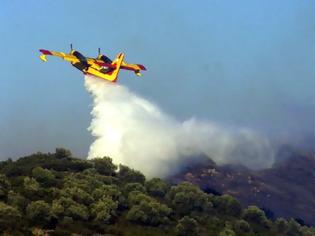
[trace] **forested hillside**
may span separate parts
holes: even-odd
[[[252,170],[240,165],[218,165],[206,156],[201,163],[191,164],[168,178],[169,181],[174,184],[186,181],[197,185],[205,191],[217,194],[228,194],[236,198],[243,206],[256,205],[265,211],[268,217],[274,219],[278,217],[290,218],[294,218],[301,224],[315,226],[315,152],[311,152],[299,149],[295,149],[287,146],[282,148],[276,158],[276,163],[270,168],[259,170]]]
[[[118,166],[114,165],[109,157],[105,157],[92,160],[83,160],[72,157],[70,151],[60,148],[54,153],[37,153],[14,161],[10,160],[0,162],[0,231],[7,235],[71,235],[75,233],[79,235],[158,235],[176,235],[180,236],[209,235],[229,236],[238,235],[242,236],[259,235],[294,235],[308,236],[315,235],[315,229],[300,225],[292,219],[286,220],[281,218],[272,221],[266,217],[265,212],[253,205],[244,209],[236,199],[228,195],[219,196],[206,193],[186,181],[173,186],[160,178],[146,179],[144,175],[138,171],[122,165]]]

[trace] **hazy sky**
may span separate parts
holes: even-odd
[[[39,59],[39,48],[69,52],[69,44],[73,43],[75,49],[88,56],[97,56],[97,47],[101,47],[104,54],[113,57],[120,51],[126,52],[126,62],[145,64],[148,70],[141,79],[131,73],[121,72],[119,82],[129,87],[133,91],[158,105],[166,112],[180,120],[195,117],[206,120],[213,120],[229,126],[249,127],[278,136],[296,136],[301,133],[315,133],[315,1],[290,0],[276,1],[226,1],[222,0],[214,1],[122,1],[75,1],[54,0],[48,1],[24,1],[2,0],[0,4],[0,65],[1,71],[0,112],[0,158],[14,157],[38,151],[53,151],[56,146],[63,146],[69,148],[77,155],[85,157],[93,139],[87,130],[91,119],[90,114],[92,101],[84,86],[83,75],[64,61],[54,58],[48,58],[48,63],[42,63]]]

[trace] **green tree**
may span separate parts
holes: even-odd
[[[2,202],[0,202],[0,231],[2,231],[2,232],[7,229],[16,229],[20,226],[19,225],[21,218],[21,214],[19,210],[14,207],[8,205]]]
[[[140,172],[123,165],[119,165],[119,169],[117,177],[119,178],[122,183],[139,183],[144,184],[145,180],[145,176]]]
[[[0,200],[5,200],[7,199],[7,195],[10,188],[10,184],[8,179],[5,175],[1,174],[0,175]]]
[[[73,225],[74,223],[73,218],[68,216],[65,216],[61,222],[61,224],[67,227],[70,225]],[[68,235],[67,233],[66,235]]]
[[[285,233],[285,231],[286,231],[288,227],[288,223],[285,219],[281,218],[277,218],[274,225],[275,225],[275,229],[277,233]]]
[[[133,205],[137,205],[141,203],[143,201],[149,201],[147,202],[151,201],[151,197],[149,196],[144,193],[137,191],[133,191],[129,193],[128,198],[128,203],[131,208]]]
[[[88,168],[82,172],[76,173],[71,173],[65,176],[64,181],[64,186],[65,188],[70,187],[68,188],[76,187],[80,188],[88,193],[92,193],[95,189],[103,187],[105,183],[105,185],[112,185],[113,179],[113,177],[100,175],[94,168]]]
[[[27,176],[27,177],[24,178],[23,183],[23,195],[27,198],[31,200],[37,200],[42,197],[40,193],[41,193],[41,189],[39,183],[33,178],[31,178]]]
[[[195,236],[199,235],[199,228],[198,224],[196,220],[187,216],[183,216],[185,217],[181,218],[176,226],[176,235],[181,236]]]
[[[164,181],[159,178],[152,178],[152,179],[146,182],[145,185],[147,191],[151,196],[158,197],[164,197],[170,188],[168,184]]]
[[[133,192],[131,191],[136,191],[144,193],[146,192],[145,188],[142,184],[138,183],[127,183],[124,187],[124,193],[128,195],[128,193]]]
[[[214,203],[214,207],[218,210],[218,212],[222,214],[229,215],[233,216],[238,217],[241,215],[242,208],[240,203],[233,197],[229,195],[224,194],[224,195],[215,197],[213,203]]]
[[[118,206],[118,203],[112,200],[111,198],[106,197],[92,205],[91,212],[92,216],[94,217],[95,221],[103,223],[109,223],[112,218],[113,217],[117,215],[116,211]]]
[[[63,217],[70,217],[74,220],[86,220],[89,218],[89,214],[88,209],[85,205],[77,203],[73,199],[69,197],[62,196],[58,199],[55,199],[52,204],[52,213],[56,216],[57,216],[59,220]]]
[[[176,211],[181,216],[190,214],[194,211],[203,212],[207,212],[212,208],[212,204],[209,200],[208,195],[202,191],[196,186],[187,182],[184,182],[180,184],[171,188],[167,195],[167,199],[169,203]]]
[[[51,209],[49,204],[44,201],[40,200],[39,200],[37,201],[36,201],[29,203],[26,209],[26,214],[29,220],[30,219],[33,223],[33,224],[41,226],[46,226],[49,222],[51,219]]]
[[[55,177],[51,170],[45,169],[44,169],[41,167],[34,167],[32,171],[32,175],[38,182],[43,184],[45,186],[49,186],[54,183]]]
[[[102,158],[95,158],[91,160],[94,164],[94,168],[96,169],[99,174],[104,175],[110,176],[114,175],[116,170],[117,170],[117,166],[114,164],[113,163],[111,158],[109,157],[104,157]]]
[[[302,236],[302,228],[300,224],[293,219],[290,219],[288,222],[287,226],[286,235],[287,236]]]
[[[102,185],[102,186],[96,189],[92,192],[92,195],[95,201],[97,201],[103,198],[104,197],[108,197],[114,200],[115,201],[119,200],[119,199],[121,195],[121,191],[120,191],[118,186],[116,185]]]
[[[70,150],[63,148],[56,148],[55,150],[55,154],[56,158],[61,158],[59,159],[63,158],[67,158],[72,156],[72,154]]]
[[[23,211],[26,207],[28,202],[26,198],[21,195],[21,194],[10,191],[8,194],[8,204],[18,209]]]
[[[235,236],[235,232],[231,229],[229,227],[225,227],[219,234],[219,236]]]
[[[147,198],[143,196],[145,194],[139,194],[138,197],[142,196],[142,200],[138,203],[138,198],[135,205],[134,203],[131,208],[128,212],[126,218],[130,221],[135,223],[148,225],[155,226],[162,224],[166,224],[169,220],[168,216],[170,215],[171,211],[172,210],[165,205],[158,202],[154,199],[147,196]]]
[[[53,200],[53,204],[51,205],[57,204],[61,206],[65,209],[69,207],[73,204],[75,204],[75,200],[74,202],[71,198],[62,196],[60,198],[56,199]]]
[[[64,215],[65,213],[65,209],[58,201],[54,201],[52,204],[51,211],[52,215],[56,218],[60,220]]]
[[[92,187],[90,187],[92,190],[104,184],[113,184],[113,182],[115,179],[115,177],[113,176],[107,176],[99,174],[97,170],[94,168],[90,168],[83,171],[84,172],[77,174],[81,177],[79,178],[85,179],[85,181]]]
[[[244,210],[243,219],[247,221],[251,224],[254,224],[259,225],[265,227],[269,227],[270,222],[269,221],[266,216],[264,211],[260,209],[256,206],[249,206],[248,208]]]
[[[315,234],[315,228],[311,227],[308,227],[304,226],[302,227],[301,228],[301,232],[303,236],[314,236]]]
[[[81,204],[75,203],[71,205],[70,205],[67,210],[66,212],[67,216],[69,216],[73,218],[75,220],[87,220],[89,217],[88,208]]]
[[[242,235],[245,233],[249,233],[251,230],[250,226],[248,222],[244,220],[237,220],[234,224],[234,229],[237,234]]]
[[[39,190],[40,186],[38,182],[33,178],[27,177],[25,177],[24,180],[24,188],[26,191],[33,192],[37,192]]]
[[[91,195],[82,189],[78,187],[74,186],[76,187],[68,187],[60,191],[60,195],[66,197],[68,197],[72,199],[76,202],[80,204],[89,205],[94,201]]]

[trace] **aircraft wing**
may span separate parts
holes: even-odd
[[[53,51],[42,49],[38,50],[43,54],[41,56],[40,54],[40,59],[46,62],[47,60],[46,55],[48,55],[60,57],[65,60],[71,62],[79,62],[78,58],[77,58],[74,56],[70,54],[65,54],[67,53]]]

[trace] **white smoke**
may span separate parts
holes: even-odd
[[[186,157],[202,154],[206,154],[219,164],[231,163],[240,164],[253,168],[262,168],[270,166],[273,163],[274,157],[272,149],[267,139],[248,129],[231,130],[220,126],[212,122],[202,122],[195,119],[191,119],[184,122],[180,122],[168,115],[164,113],[156,106],[147,100],[131,92],[125,87],[121,85],[107,82],[96,78],[86,77],[85,82],[86,87],[93,97],[93,109],[91,113],[93,118],[89,130],[96,139],[90,148],[88,156],[89,159],[97,157],[110,156],[116,164],[124,164],[141,171],[148,176],[164,176],[168,174],[177,167],[179,162]]]

